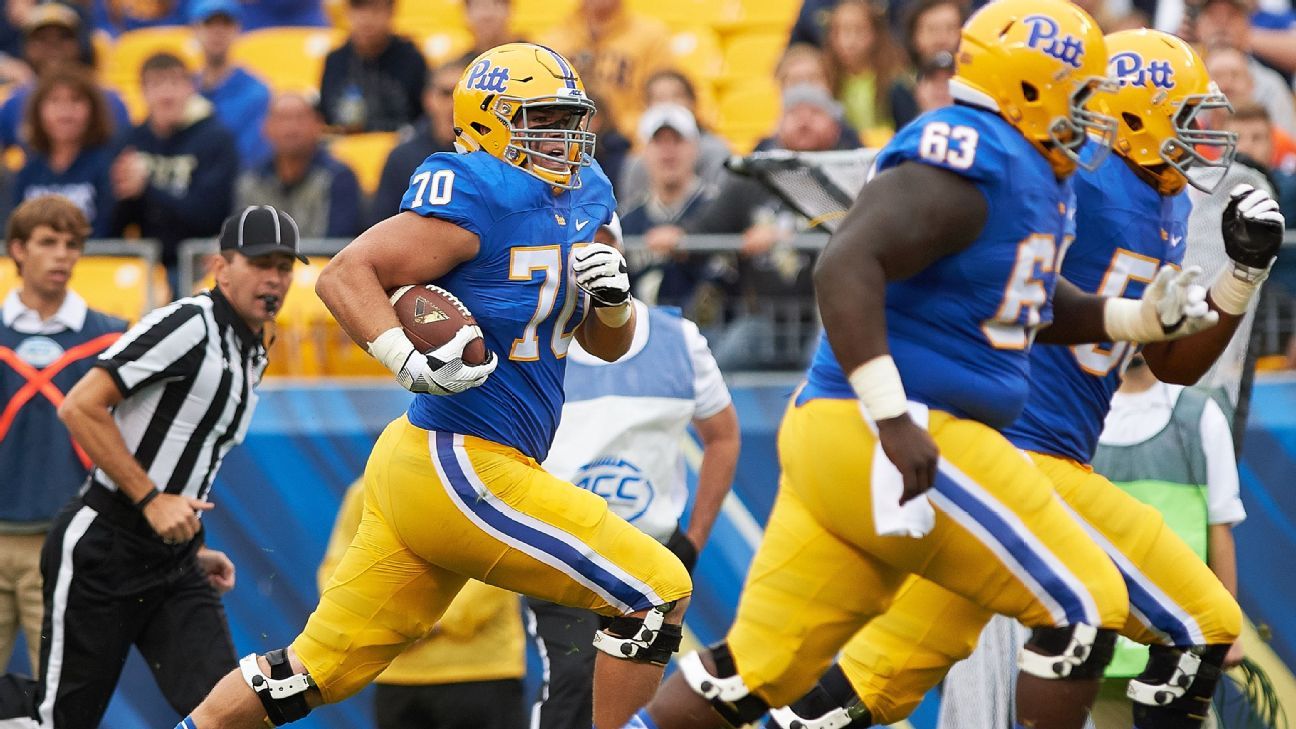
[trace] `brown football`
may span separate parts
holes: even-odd
[[[390,292],[390,300],[406,334],[420,352],[427,353],[447,343],[463,325],[476,325],[474,317],[458,298],[448,291],[432,284],[404,286]],[[485,342],[480,336],[468,343],[463,355],[464,362],[471,365],[482,364],[486,358]]]

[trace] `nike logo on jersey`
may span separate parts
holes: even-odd
[[[583,230],[589,222],[589,220],[579,220],[575,222],[575,227],[578,232]]]
[[[1170,235],[1170,244],[1172,248],[1178,246],[1183,240],[1183,236]]]

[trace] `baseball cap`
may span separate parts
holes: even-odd
[[[217,15],[225,15],[238,22],[241,18],[241,8],[237,0],[197,0],[190,8],[189,17],[190,23],[202,23]]]
[[[700,134],[695,118],[689,110],[681,105],[668,103],[663,103],[652,106],[641,115],[638,127],[638,133],[642,142],[646,143],[651,140],[656,133],[664,128],[671,128],[689,141],[695,141],[699,138]]]
[[[80,31],[81,23],[80,18],[75,10],[61,3],[55,2],[49,2],[34,6],[30,11],[24,24],[24,32],[29,34],[41,28],[49,26],[57,26],[62,27],[75,34]]]
[[[794,107],[805,104],[814,106],[822,110],[838,121],[842,120],[844,114],[841,106],[826,89],[818,85],[806,83],[794,85],[784,90],[782,97],[782,104],[785,111]]]
[[[308,263],[307,259],[298,249],[300,235],[296,222],[286,213],[268,205],[254,205],[228,217],[223,223],[219,238],[221,250],[236,251],[248,257],[256,257],[278,252],[290,254],[303,263]]]

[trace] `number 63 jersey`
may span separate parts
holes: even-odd
[[[937,260],[915,276],[887,284],[885,309],[889,346],[909,399],[1000,429],[1014,421],[1026,402],[1030,369],[1028,353],[1036,328],[1050,321],[1056,267],[1070,238],[1071,183],[1056,178],[1047,160],[1017,130],[992,111],[961,104],[926,113],[901,130],[875,160],[876,174],[909,161],[949,170],[973,183],[986,198],[988,215],[980,235],[965,249]],[[825,338],[820,343],[800,400],[816,397],[855,397]],[[946,200],[930,199],[933,209],[947,204]]]
[[[574,331],[586,312],[585,296],[574,283],[570,270],[571,251],[594,240],[595,231],[611,219],[615,204],[610,183],[596,163],[580,171],[581,187],[558,194],[541,180],[486,153],[476,152],[464,154],[440,153],[429,156],[413,175],[400,210],[445,220],[479,236],[479,254],[432,283],[453,292],[473,314],[483,332],[487,347],[499,357],[499,366],[483,385],[453,396],[416,395],[408,411],[409,421],[420,428],[475,436],[517,449],[527,456],[543,462],[551,444],[561,413],[566,353]],[[410,241],[409,256],[434,251],[437,241]]]

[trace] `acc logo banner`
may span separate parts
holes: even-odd
[[[1169,61],[1163,60],[1146,62],[1139,53],[1127,51],[1116,54],[1110,59],[1109,72],[1118,82],[1121,87],[1151,85],[1156,88],[1166,90],[1171,89],[1175,86],[1174,69]]]
[[[1033,15],[1023,20],[1031,28],[1027,41],[1028,47],[1041,51],[1077,69],[1081,67],[1081,61],[1085,52],[1083,41],[1073,36],[1060,36],[1060,27],[1056,21],[1045,15]]]
[[[609,507],[626,521],[632,522],[647,511],[654,498],[655,490],[651,481],[636,465],[624,460],[610,457],[596,460],[582,467],[574,476],[573,482],[577,487],[588,490],[608,501]]]
[[[492,67],[491,60],[483,59],[474,65],[470,72],[465,87],[489,92],[504,93],[506,89],[504,84],[509,80],[509,69],[504,67]]]

